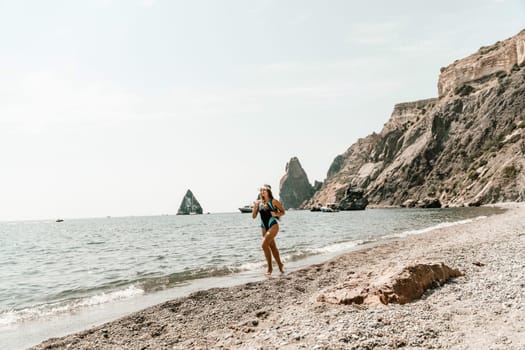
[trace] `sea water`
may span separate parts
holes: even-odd
[[[0,344],[9,348],[24,348],[50,337],[71,333],[162,301],[200,289],[234,285],[250,280],[262,279],[266,266],[260,244],[262,238],[258,219],[252,219],[250,214],[231,213],[201,215],[75,219],[62,222],[46,221],[0,222]],[[369,243],[424,232],[437,227],[460,224],[481,219],[500,211],[496,208],[483,207],[479,208],[417,209],[374,209],[329,213],[302,211],[289,211],[282,219],[276,241],[286,268],[290,270],[314,262],[318,262],[363,246]]]

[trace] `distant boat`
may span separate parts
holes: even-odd
[[[239,209],[241,213],[251,213],[253,210],[253,205],[246,205],[240,208],[237,209]]]
[[[329,203],[325,205],[327,206],[321,206],[320,204],[317,206],[311,208],[310,211],[315,212],[339,212],[339,209],[337,204],[333,203]]]
[[[321,212],[338,212],[339,210],[337,204],[333,203],[329,203],[322,207],[320,209]]]
[[[65,221],[62,219],[57,219],[56,221],[57,223]]]

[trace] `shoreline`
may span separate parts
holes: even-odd
[[[510,209],[504,213],[461,225],[436,229],[432,231],[382,242],[280,276],[236,286],[203,290],[138,311],[116,320],[65,337],[48,339],[30,349],[155,348],[183,349],[192,348],[287,348],[291,349],[302,348],[389,349],[398,347],[413,348],[447,348],[470,349],[481,348],[522,349],[525,345],[525,314],[523,286],[525,261],[523,253],[525,244],[525,203],[505,203],[492,206]],[[323,289],[356,279],[376,277],[395,266],[404,265],[420,261],[443,262],[451,267],[460,269],[465,275],[424,294],[422,299],[405,305],[390,304],[371,307],[360,305],[335,305],[317,301],[317,297]]]

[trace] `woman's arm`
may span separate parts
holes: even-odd
[[[272,205],[279,211],[275,212],[271,212],[272,216],[276,217],[280,217],[284,215],[285,215],[285,210],[279,200],[273,199]]]
[[[258,200],[253,202],[252,217],[254,219],[256,218],[259,210],[259,203],[260,201]]]

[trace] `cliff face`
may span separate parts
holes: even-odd
[[[195,197],[191,191],[192,190],[187,190],[186,194],[185,195],[182,200],[178,210],[177,215],[203,214],[203,210],[200,204]]]
[[[479,48],[478,52],[455,62],[447,67],[441,68],[441,72],[438,83],[438,90],[439,96],[445,96],[450,92],[466,83],[480,85],[484,85],[491,76],[503,72],[509,73],[515,65],[520,66],[525,62],[525,29],[517,35],[502,42],[498,42],[491,46]]]
[[[455,205],[476,205],[507,200],[525,201],[525,30],[514,37],[489,47],[483,47],[475,54],[442,69],[438,84],[439,98],[399,104],[395,106],[391,117],[379,134],[373,134],[359,140],[344,153],[336,158],[328,171],[327,178],[322,187],[304,207],[310,207],[316,203],[339,202],[349,188],[361,188],[372,205],[400,205],[407,201],[426,201],[438,199],[442,204]]]
[[[294,208],[298,208],[302,203],[311,198],[315,190],[308,180],[307,174],[302,167],[297,157],[293,157],[286,165],[285,174],[280,181],[280,199],[285,209]]]

